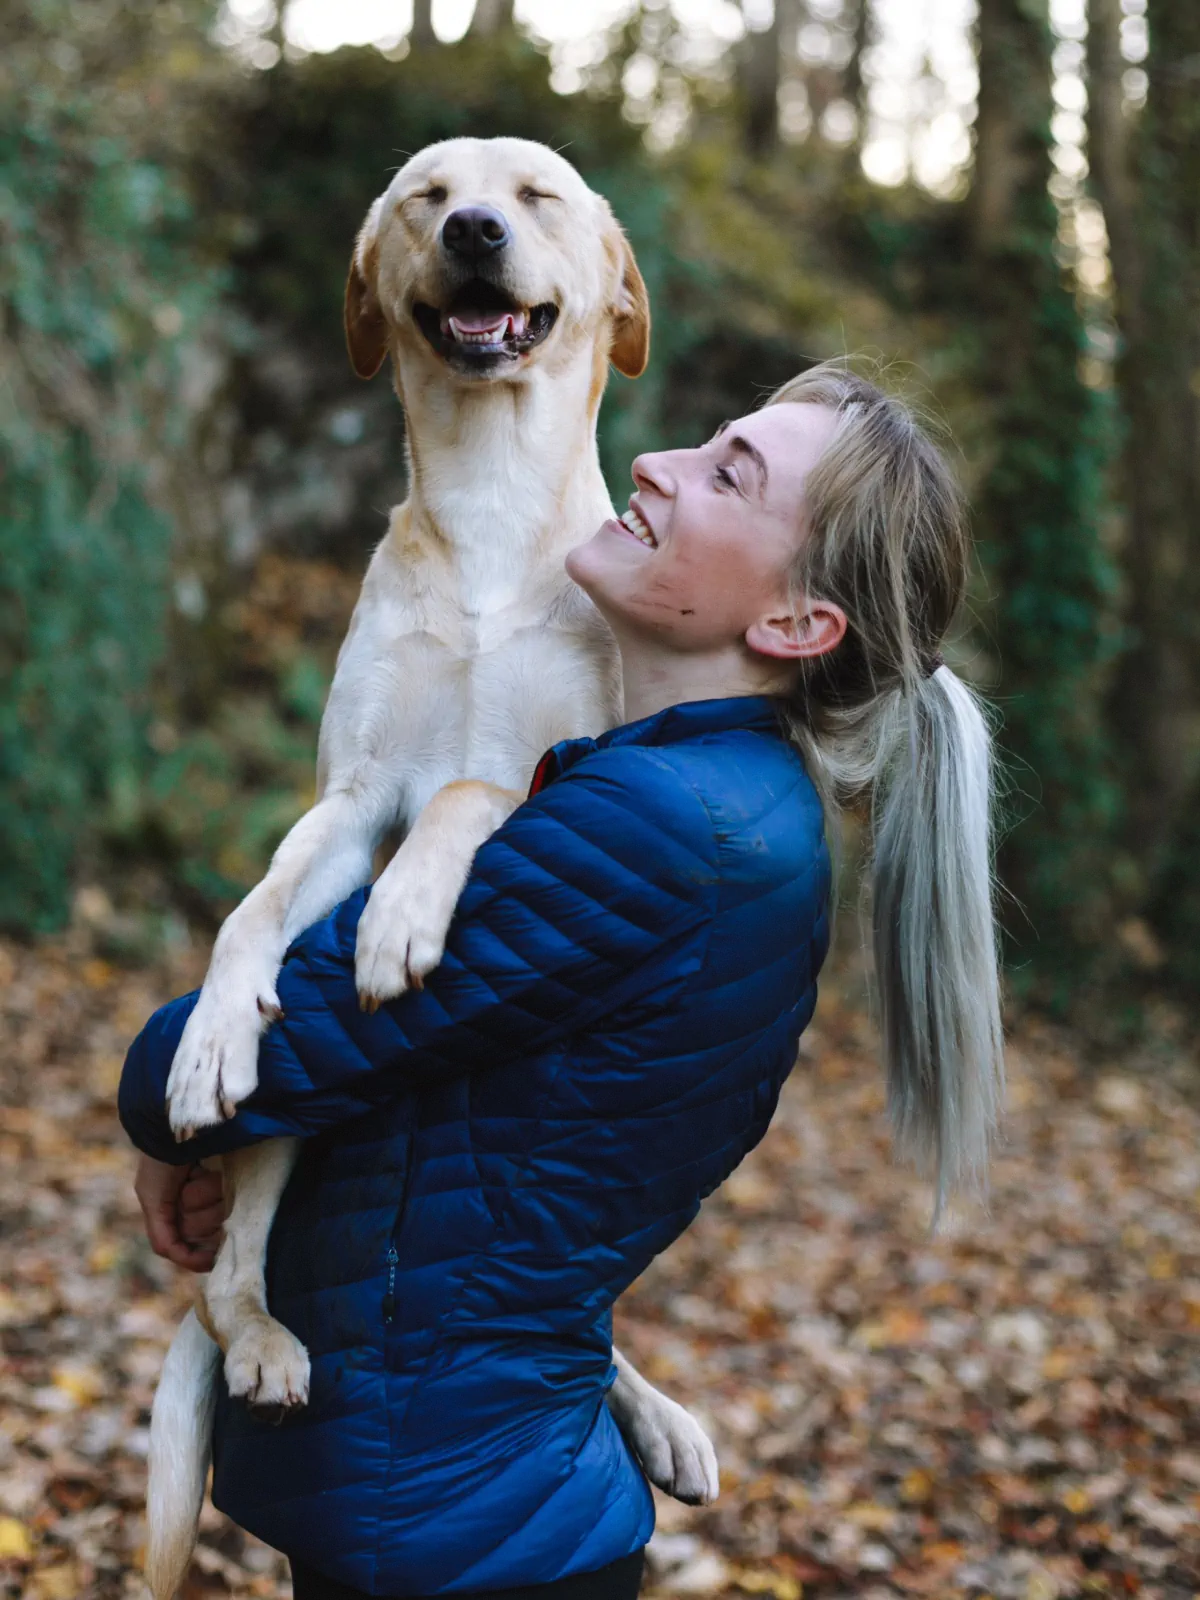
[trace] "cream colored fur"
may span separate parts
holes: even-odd
[[[365,1007],[393,998],[434,968],[475,850],[526,792],[536,758],[558,739],[596,733],[620,719],[620,694],[613,644],[595,611],[564,575],[564,554],[613,513],[596,455],[595,424],[610,361],[634,377],[645,367],[649,322],[645,291],[629,248],[608,207],[563,159],[536,143],[503,139],[450,141],[417,154],[371,207],[355,248],[346,294],[347,339],[356,371],[370,377],[388,356],[407,421],[411,490],[371,561],[339,660],[320,732],[317,803],[280,844],[267,875],[220,928],[200,998],[180,1042],[167,1087],[171,1125],[182,1134],[228,1117],[256,1086],[258,1038],[279,1011],[274,982],[290,940],[369,878],[375,846],[396,825],[408,835],[375,886],[357,935],[356,982]],[[256,1404],[286,1406],[307,1401],[309,1360],[300,1343],[268,1314],[263,1270],[271,1223],[299,1145],[284,1139],[225,1159],[232,1208],[221,1253],[198,1298],[199,1315],[223,1352],[229,1391]],[[495,206],[511,225],[502,285],[520,307],[552,303],[559,313],[545,341],[492,375],[467,376],[442,359],[414,321],[414,304],[445,305],[449,267],[440,236],[445,215],[464,203]],[[183,1580],[194,1542],[208,1457],[217,1347],[190,1315],[168,1354],[153,1413],[147,1575],[157,1600],[170,1600]],[[610,1407],[654,1483],[688,1501],[707,1501],[717,1494],[715,1453],[699,1425],[619,1358]]]

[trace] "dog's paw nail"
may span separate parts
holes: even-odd
[[[424,978],[420,973],[409,971],[408,978],[409,987],[416,991],[422,991],[424,987]]]
[[[237,1108],[235,1103],[232,1099],[226,1098],[221,1101],[222,1114],[225,1120],[232,1120],[236,1114]]]
[[[284,1013],[277,1001],[266,1001],[260,996],[256,1002],[259,1013],[271,1023],[277,1023],[283,1019]]]

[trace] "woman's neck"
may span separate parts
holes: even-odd
[[[624,690],[625,720],[637,722],[670,706],[687,702],[771,693],[778,691],[779,666],[760,663],[740,649],[708,654],[665,651],[654,639],[618,635]]]

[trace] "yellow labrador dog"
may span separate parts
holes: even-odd
[[[277,1012],[276,973],[290,940],[370,878],[374,849],[396,825],[408,835],[376,884],[358,933],[355,978],[367,1007],[397,996],[435,967],[475,850],[526,792],[536,759],[559,739],[597,733],[620,719],[615,650],[599,617],[564,574],[564,554],[613,514],[596,450],[596,419],[609,365],[637,377],[648,360],[649,314],[646,291],[630,249],[608,206],[560,156],[531,141],[460,139],[429,147],[409,161],[371,208],[355,245],[346,292],[346,334],[355,371],[369,379],[390,355],[395,389],[406,414],[410,488],[370,564],[339,660],[319,736],[317,802],[282,842],[266,876],[221,927],[200,997],[179,1045],[168,1084],[169,1119],[180,1134],[219,1122],[255,1089],[258,1039]],[[310,1363],[302,1345],[268,1314],[263,1270],[272,1219],[299,1147],[283,1139],[225,1158],[232,1207],[222,1251],[168,1354],[152,1415],[147,1575],[157,1600],[173,1597],[187,1570],[203,1495],[218,1358],[232,1395],[275,1408],[306,1403]],[[653,1482],[688,1501],[709,1501],[717,1491],[715,1453],[699,1425],[619,1357],[609,1405]]]

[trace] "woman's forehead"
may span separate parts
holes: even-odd
[[[837,426],[837,414],[831,407],[806,402],[780,402],[763,408],[727,425],[724,433],[740,436],[762,454],[768,470],[768,497],[777,504],[794,503],[803,493],[805,479],[832,440]]]

